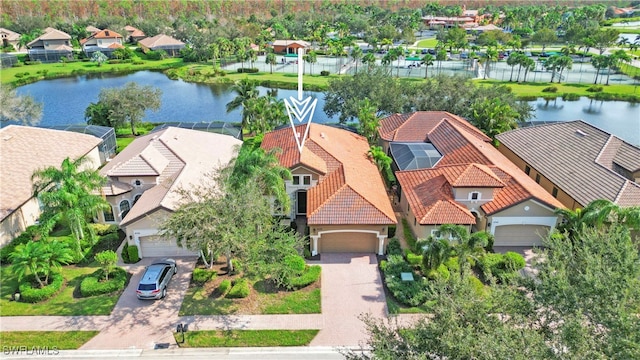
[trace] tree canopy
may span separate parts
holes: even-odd
[[[18,95],[15,90],[7,86],[0,86],[0,122],[16,122],[25,125],[34,125],[38,123],[42,116],[42,104],[34,100],[33,97],[26,95]]]

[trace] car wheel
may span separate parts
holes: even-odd
[[[165,287],[162,291],[162,295],[161,298],[165,298],[166,296],[166,289]]]
[[[174,267],[174,274],[177,274],[177,267],[178,266]]]

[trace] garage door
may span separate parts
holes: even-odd
[[[542,225],[506,225],[502,226],[496,227],[495,232],[495,237],[494,246],[542,246],[542,238],[548,234],[550,227]]]
[[[158,257],[181,256],[195,256],[197,253],[178,246],[175,240],[170,240],[162,238],[158,236],[144,236],[140,238],[141,257]]]
[[[352,233],[347,232],[343,233],[331,233],[322,235],[319,240],[319,253],[344,253],[349,252],[372,253],[376,253],[378,241],[376,235],[369,233]]]

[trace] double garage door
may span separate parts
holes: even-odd
[[[335,233],[323,234],[318,241],[319,253],[377,253],[378,241],[377,237],[371,233],[345,232]]]
[[[160,257],[183,256],[194,256],[198,255],[197,253],[178,246],[175,240],[165,239],[158,236],[144,236],[139,238],[140,243],[141,257]]]
[[[496,227],[494,237],[495,237],[494,246],[542,246],[542,239],[548,234],[550,227],[542,225],[507,225]]]

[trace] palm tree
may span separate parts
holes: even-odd
[[[506,61],[507,65],[511,67],[511,73],[509,81],[511,82],[513,81],[512,79],[515,65],[519,65],[521,60],[520,61],[520,56],[522,56],[522,54],[511,52],[509,56]]]
[[[47,265],[45,248],[43,241],[30,241],[26,243],[16,246],[14,251],[9,255],[12,262],[12,266],[13,272],[17,275],[19,282],[23,278],[28,271],[33,275],[41,288],[47,284],[41,279]]]
[[[421,60],[425,66],[425,79],[429,78],[428,77],[428,67],[433,65],[435,58],[430,54],[425,54]]]
[[[277,62],[276,55],[272,52],[270,52],[266,55],[265,62],[270,65],[270,72],[272,75],[273,71],[273,64],[274,66]]]
[[[374,65],[375,65],[376,59],[374,54],[372,53],[368,53],[363,57],[362,62],[362,63],[367,65],[367,68],[369,72]]]
[[[596,74],[594,82],[594,84],[597,84],[599,73],[600,75],[600,69],[608,66],[608,59],[606,56],[602,55],[594,55],[591,59],[591,64],[597,69]]]
[[[237,95],[231,102],[227,103],[226,108],[227,113],[237,109],[241,106],[243,107],[242,120],[242,127],[246,128],[248,124],[247,124],[249,113],[246,106],[249,99],[256,98],[258,97],[259,93],[254,82],[248,79],[241,79],[243,80],[236,81],[232,89]]]
[[[355,73],[357,73],[358,63],[359,60],[363,57],[363,53],[361,48],[358,46],[357,46],[353,48],[350,55],[353,60],[354,60],[355,64]]]
[[[640,228],[640,207],[636,206],[628,207],[621,207],[611,201],[603,199],[593,201],[583,208],[579,208],[575,210],[565,209],[559,209],[554,212],[563,218],[563,222],[558,227],[559,231],[566,232],[571,239],[584,227],[599,228],[604,226],[608,226],[614,223],[622,224],[631,228],[636,229]]]
[[[484,79],[486,79],[488,75],[489,77],[490,67],[491,63],[497,61],[498,57],[498,52],[496,48],[494,47],[488,47],[486,51],[482,57],[483,62],[484,60],[485,66]]]
[[[240,189],[242,185],[253,179],[263,193],[268,196],[273,196],[282,207],[284,212],[288,213],[290,206],[290,199],[288,194],[287,194],[284,181],[293,178],[289,169],[280,165],[275,148],[267,153],[261,148],[252,148],[247,146],[242,148],[235,161],[230,182],[233,188]]]
[[[448,239],[442,238],[437,238],[432,236],[428,240],[419,242],[417,245],[423,252],[423,256],[422,263],[424,271],[435,270],[451,258],[454,254],[453,248]]]
[[[485,248],[489,241],[491,235],[483,231],[474,233],[470,235],[468,231],[464,226],[451,224],[443,224],[438,229],[438,233],[440,237],[454,240],[458,243],[453,248],[458,257],[458,262],[460,266],[460,276],[463,277],[468,263],[469,258],[477,258],[477,256],[485,252]]]
[[[53,271],[60,271],[61,267],[72,262],[73,260],[73,251],[69,248],[67,244],[54,240],[54,241],[46,243],[45,248],[45,255],[44,259],[45,263],[45,283],[47,283],[49,277]]]
[[[386,171],[390,168],[392,161],[391,157],[388,156],[380,146],[371,146],[368,152],[368,156],[375,162],[377,166],[380,171]]]
[[[56,224],[62,220],[66,220],[77,242],[77,257],[82,258],[80,241],[85,238],[85,229],[87,228],[88,218],[95,216],[98,211],[109,209],[110,205],[100,196],[95,194],[107,180],[97,171],[90,169],[89,165],[91,161],[88,157],[81,157],[73,161],[68,158],[64,159],[59,169],[53,166],[37,171],[32,175],[33,187],[33,195],[39,199],[42,204],[42,214],[40,220],[41,227],[46,234],[51,231]]]

